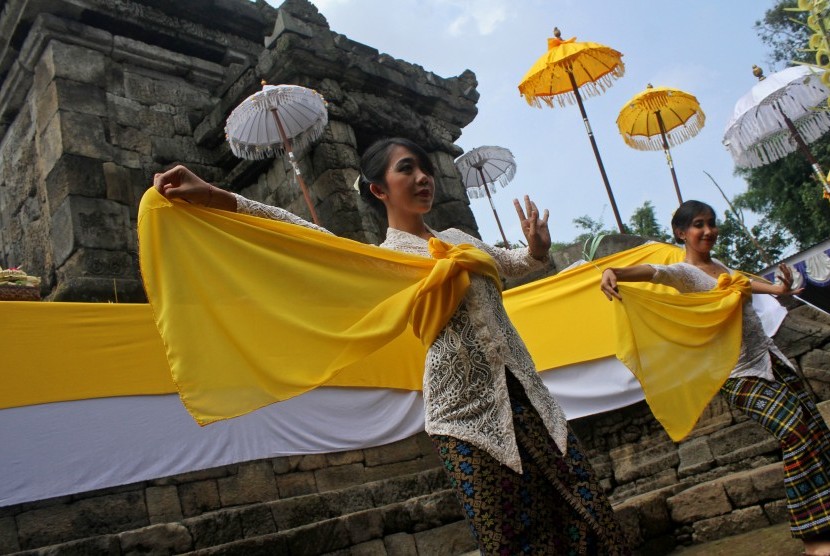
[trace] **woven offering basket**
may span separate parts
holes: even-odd
[[[21,268],[15,268],[3,269],[0,266],[0,301],[40,301],[40,290],[41,278],[27,275]]]
[[[23,286],[6,284],[0,284],[0,301],[39,301],[41,298],[40,293],[40,289],[36,287]]]

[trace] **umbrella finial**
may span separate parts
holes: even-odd
[[[764,79],[765,77],[763,74],[763,69],[756,65],[752,65],[752,72],[755,77],[758,78],[759,81]]]
[[[554,27],[553,33],[555,38],[560,39],[561,39],[561,32],[558,27]]]

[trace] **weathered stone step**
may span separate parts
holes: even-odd
[[[298,556],[326,555],[331,556],[405,554],[439,556],[455,556],[474,549],[475,545],[452,490],[448,489],[407,500],[348,514],[283,531],[235,541],[189,552],[187,556],[249,556],[283,554]]]
[[[19,554],[33,556],[75,554],[179,553],[206,548],[254,537],[261,537],[313,526],[317,523],[336,522],[345,515],[358,515],[377,508],[390,507],[437,492],[441,492],[449,486],[442,469],[435,468],[411,474],[321,493],[298,496],[286,499],[225,508],[182,520],[152,525],[118,533],[95,536],[33,549]],[[462,516],[454,498],[450,506],[455,513],[456,520]]]
[[[783,465],[779,462],[761,467],[727,475],[686,488],[681,485],[675,485],[640,495],[615,505],[615,512],[626,530],[630,532],[634,544],[649,549],[648,554],[665,554],[676,544],[698,544],[750,531],[787,521],[786,503],[783,485]]]

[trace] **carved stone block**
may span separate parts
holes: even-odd
[[[42,88],[56,78],[65,78],[78,82],[101,86],[106,80],[109,62],[106,56],[101,52],[73,44],[69,44],[56,40],[52,40],[44,51],[36,68],[36,90],[40,84]]]
[[[71,195],[66,197],[54,212],[52,223],[51,238],[55,264],[61,266],[73,252],[82,247],[112,250],[128,250],[132,242],[132,232],[129,215],[129,209],[124,205],[110,200]]]
[[[75,155],[65,155],[58,160],[46,177],[45,182],[50,210],[53,214],[64,202],[69,195],[76,195],[86,197],[103,197],[107,195],[107,187],[105,183],[104,174],[101,161],[94,158]]]

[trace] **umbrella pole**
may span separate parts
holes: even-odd
[[[659,110],[658,109],[655,113],[661,136],[663,149],[666,156],[668,166],[669,166],[679,204],[683,203],[678,181],[672,159],[663,120]]]
[[[288,138],[276,109],[271,110],[274,117],[278,130],[279,134],[288,154],[290,163],[293,169],[307,205],[311,214],[314,224],[319,225],[319,220],[311,200],[309,192],[303,179],[299,165],[295,159],[290,138]]]
[[[577,84],[572,72],[568,71],[568,75],[570,79],[573,89],[586,129],[604,183],[620,233],[626,233],[625,228],[622,222],[608,178],[589,122]]]
[[[499,218],[490,193],[485,177],[481,168],[477,168],[479,173],[492,210],[494,215],[506,249],[510,249],[511,247],[508,241],[504,232]]]
[[[781,114],[789,130],[799,149],[811,164],[814,175],[817,180],[822,186],[825,196],[830,195],[830,185],[827,181],[824,173],[821,167],[804,140],[793,123],[780,107],[776,103],[776,106]]]

